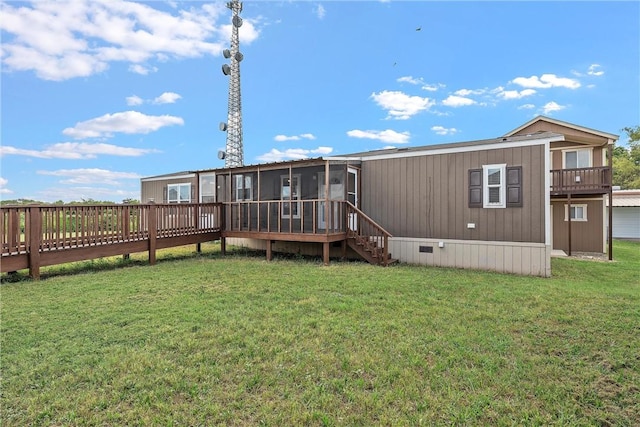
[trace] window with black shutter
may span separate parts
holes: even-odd
[[[469,208],[482,208],[483,204],[482,187],[482,181],[483,169],[469,169]]]
[[[507,207],[523,207],[522,192],[522,166],[516,166],[514,167],[506,167],[507,182]]]

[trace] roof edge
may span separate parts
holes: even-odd
[[[516,133],[533,124],[539,121],[545,121],[554,124],[571,128],[606,138],[615,141],[619,140],[619,135],[617,135],[578,125],[568,122],[556,119],[541,115],[538,115],[531,120],[511,131],[505,134],[505,136],[512,136]]]

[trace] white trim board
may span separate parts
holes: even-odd
[[[141,182],[159,181],[170,180],[179,179],[192,178],[196,176],[196,174],[185,174],[181,175],[169,176],[155,177],[145,178],[141,178]]]
[[[359,161],[363,162],[373,160],[377,160],[414,157],[427,156],[445,154],[452,154],[468,152],[472,152],[495,149],[515,148],[522,147],[548,144],[552,142],[564,141],[564,135],[558,135],[558,136],[534,140],[505,142],[497,141],[486,144],[460,147],[452,147],[428,150],[430,149],[425,149],[417,151],[396,152],[367,156],[338,156],[326,157],[325,160],[348,161]]]

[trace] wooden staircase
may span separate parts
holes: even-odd
[[[346,203],[347,223],[347,245],[350,247],[364,259],[370,263],[376,265],[387,266],[398,261],[392,258],[390,253],[388,253],[388,239],[392,235],[352,204],[348,202]]]

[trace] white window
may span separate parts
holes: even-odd
[[[592,167],[592,149],[578,149],[576,150],[567,150],[563,151],[563,166],[565,169],[582,168],[587,168]]]
[[[484,185],[483,194],[483,208],[506,208],[506,193],[505,176],[506,164],[495,164],[493,165],[483,165],[483,181]]]
[[[296,219],[300,218],[300,174],[292,175],[291,178],[287,175],[281,175],[281,199],[286,202],[282,204],[282,208],[281,215],[283,218],[287,218],[291,217]],[[290,203],[289,200],[293,200],[297,202]]]
[[[186,183],[184,184],[168,184],[167,189],[167,203],[191,203],[191,183]]]
[[[252,200],[252,179],[251,175],[235,175],[235,187],[236,201]]]
[[[587,204],[571,204],[571,221],[587,221]],[[565,221],[568,221],[568,212],[569,214],[568,204],[565,204]]]
[[[215,173],[209,174],[200,174],[200,183],[199,187],[200,193],[200,203],[211,203],[215,202],[216,184]]]

